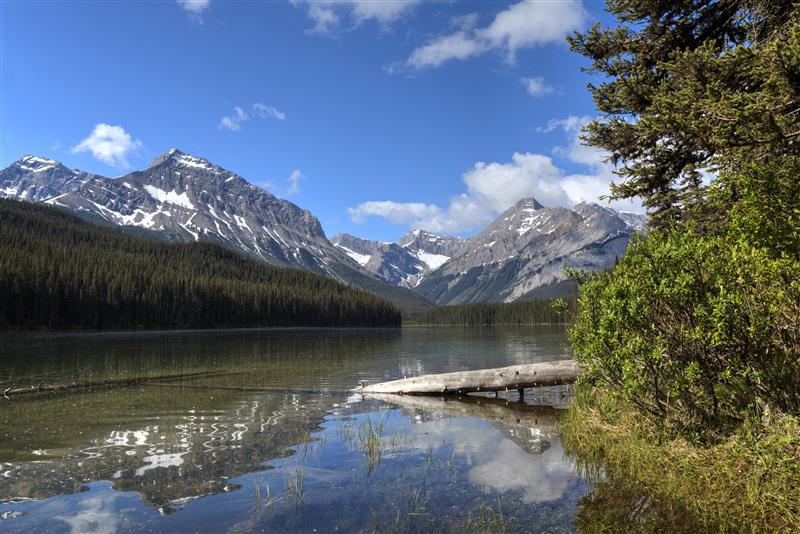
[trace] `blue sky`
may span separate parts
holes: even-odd
[[[561,1],[511,2],[417,2],[413,0],[359,2],[245,2],[208,0],[131,2],[3,2],[0,16],[2,53],[0,166],[6,166],[24,154],[38,154],[100,175],[117,176],[146,166],[156,155],[173,146],[204,157],[317,214],[329,236],[344,231],[375,239],[394,240],[412,227],[471,235],[519,198],[533,195],[546,205],[567,205],[602,194],[612,176],[598,153],[580,146],[575,140],[581,124],[596,112],[585,84],[591,79],[579,70],[587,62],[568,50],[563,35],[598,21],[611,23],[600,3]]]

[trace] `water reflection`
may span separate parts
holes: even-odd
[[[566,458],[555,428],[557,412],[554,408],[500,400],[466,397],[456,400],[394,395],[375,395],[383,400],[400,406],[414,423],[410,433],[412,446],[421,450],[447,443],[456,454],[469,458],[469,480],[475,484],[503,493],[520,491],[524,501],[530,503],[557,500],[576,479],[574,463]],[[419,416],[428,413],[447,415],[447,423],[421,420]],[[501,439],[494,433],[482,428],[487,421],[506,439]]]
[[[24,385],[43,381],[99,380],[110,377],[170,374],[211,370],[218,374],[184,380],[5,400],[0,415],[0,512],[2,530],[97,532],[112,531],[339,530],[396,530],[467,529],[515,526],[515,530],[571,530],[577,501],[586,493],[586,485],[564,454],[554,428],[556,410],[488,399],[454,402],[408,397],[397,399],[364,399],[347,391],[361,380],[393,379],[405,375],[516,364],[527,349],[533,361],[560,358],[563,331],[546,328],[478,331],[447,329],[287,331],[25,337],[4,338],[0,384]]]

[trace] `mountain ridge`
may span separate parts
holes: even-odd
[[[623,254],[631,237],[644,226],[644,218],[630,214],[628,223],[614,210],[594,203],[580,203],[570,208],[546,208],[533,198],[523,198],[509,208],[477,235],[455,256],[425,278],[415,289],[423,295],[439,304],[465,304],[489,301],[508,302],[533,298],[561,296],[575,291],[563,268],[568,267],[591,270],[600,270],[612,267],[617,258]]]
[[[474,237],[445,236],[415,228],[393,243],[363,239],[350,234],[338,234],[329,240],[319,220],[311,212],[255,186],[241,176],[204,158],[172,148],[156,156],[148,167],[113,179],[66,167],[56,160],[27,154],[0,172],[0,196],[53,205],[68,209],[92,221],[116,226],[127,232],[168,241],[212,241],[277,266],[298,267],[356,285],[416,309],[436,304],[456,304],[559,296],[576,290],[564,273],[564,266],[593,270],[609,268],[624,251],[632,235],[645,229],[645,216],[619,211],[593,203],[580,203],[570,208],[546,207],[533,198],[520,199]]]
[[[391,286],[381,287],[379,279],[329,242],[319,221],[311,212],[255,186],[239,175],[205,159],[173,148],[157,156],[147,168],[112,178],[69,169],[55,160],[38,156],[25,156],[0,171],[0,196],[35,202],[41,202],[71,210],[89,220],[111,224],[131,233],[156,232],[162,240],[182,242],[203,240],[218,243],[273,265],[301,268],[350,283],[354,280],[366,281],[363,277],[374,278],[376,283],[368,283],[372,291],[397,297],[399,291]],[[410,293],[401,298],[419,308],[430,305],[423,297]]]

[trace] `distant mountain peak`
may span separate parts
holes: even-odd
[[[220,167],[210,162],[205,158],[186,153],[176,148],[171,148],[154,159],[151,163],[148,168],[151,168],[163,165],[174,165],[207,171],[216,174],[221,174],[224,170]]]
[[[28,172],[41,172],[52,169],[56,167],[64,167],[61,163],[55,160],[33,155],[25,155],[12,164],[22,170]]]
[[[516,210],[526,209],[539,210],[545,207],[540,203],[533,197],[529,197],[519,200],[512,208]]]

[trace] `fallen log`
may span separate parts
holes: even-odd
[[[441,395],[454,394],[458,395],[474,392],[517,390],[521,392],[527,388],[568,384],[574,382],[582,371],[574,360],[553,361],[497,368],[428,375],[397,380],[369,385],[362,383],[362,387],[352,390],[361,393],[391,393],[411,395]]]

